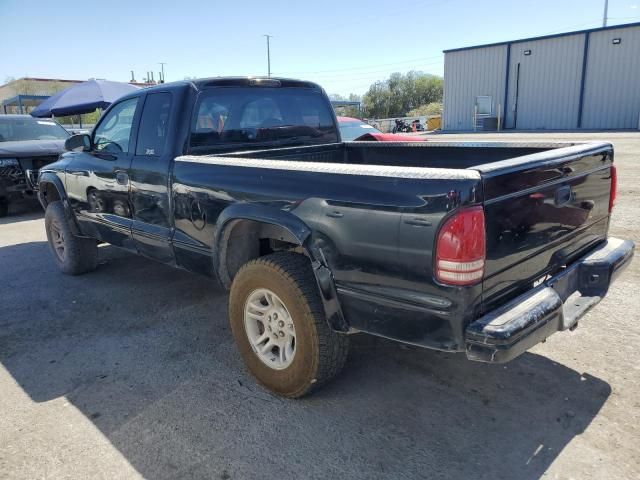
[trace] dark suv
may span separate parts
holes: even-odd
[[[37,173],[40,168],[57,160],[59,156],[64,150],[64,141],[69,137],[69,133],[55,121],[48,119],[36,119],[28,115],[0,115],[0,217],[7,215],[9,202],[17,197],[32,195],[34,190],[31,180],[37,178]]]

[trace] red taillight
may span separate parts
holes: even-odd
[[[481,280],[484,274],[485,258],[485,220],[483,207],[471,207],[460,211],[445,221],[439,232],[436,243],[435,276],[438,281],[445,284],[460,285],[469,285],[474,284]]]
[[[615,203],[617,192],[617,171],[615,166],[611,165],[610,169],[611,183],[611,187],[609,205],[609,213],[611,213],[613,209]]]

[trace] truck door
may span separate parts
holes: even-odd
[[[132,214],[129,199],[129,185],[128,172],[131,162],[135,127],[139,113],[139,97],[126,99],[112,106],[101,119],[94,130],[92,139],[93,147],[91,151],[74,152],[66,176],[66,188],[71,206],[74,210],[83,231],[110,244],[129,249],[136,250],[131,235]]]
[[[171,240],[173,229],[173,220],[171,214],[169,188],[169,172],[173,154],[167,143],[168,135],[171,130],[171,113],[173,98],[170,92],[154,92],[146,95],[138,131],[135,154],[133,158],[130,171],[132,214],[133,214],[132,235],[139,253],[147,257],[169,264],[175,263]]]

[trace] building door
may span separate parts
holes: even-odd
[[[476,96],[475,100],[474,111],[474,130],[483,130],[485,125],[484,119],[491,117],[493,113],[493,100],[492,96],[486,95],[482,95],[480,96]]]

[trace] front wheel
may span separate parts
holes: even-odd
[[[249,262],[243,266],[234,278],[229,299],[229,315],[234,338],[246,365],[259,382],[275,393],[290,398],[297,398],[307,394],[328,381],[338,374],[345,362],[348,350],[348,337],[337,333],[329,327],[309,260],[305,256],[293,253],[279,252]]]
[[[98,254],[97,243],[94,239],[77,236],[73,234],[62,202],[55,201],[48,204],[45,214],[45,225],[48,242],[55,261],[62,272],[69,275],[77,275],[94,270],[98,263]]]

